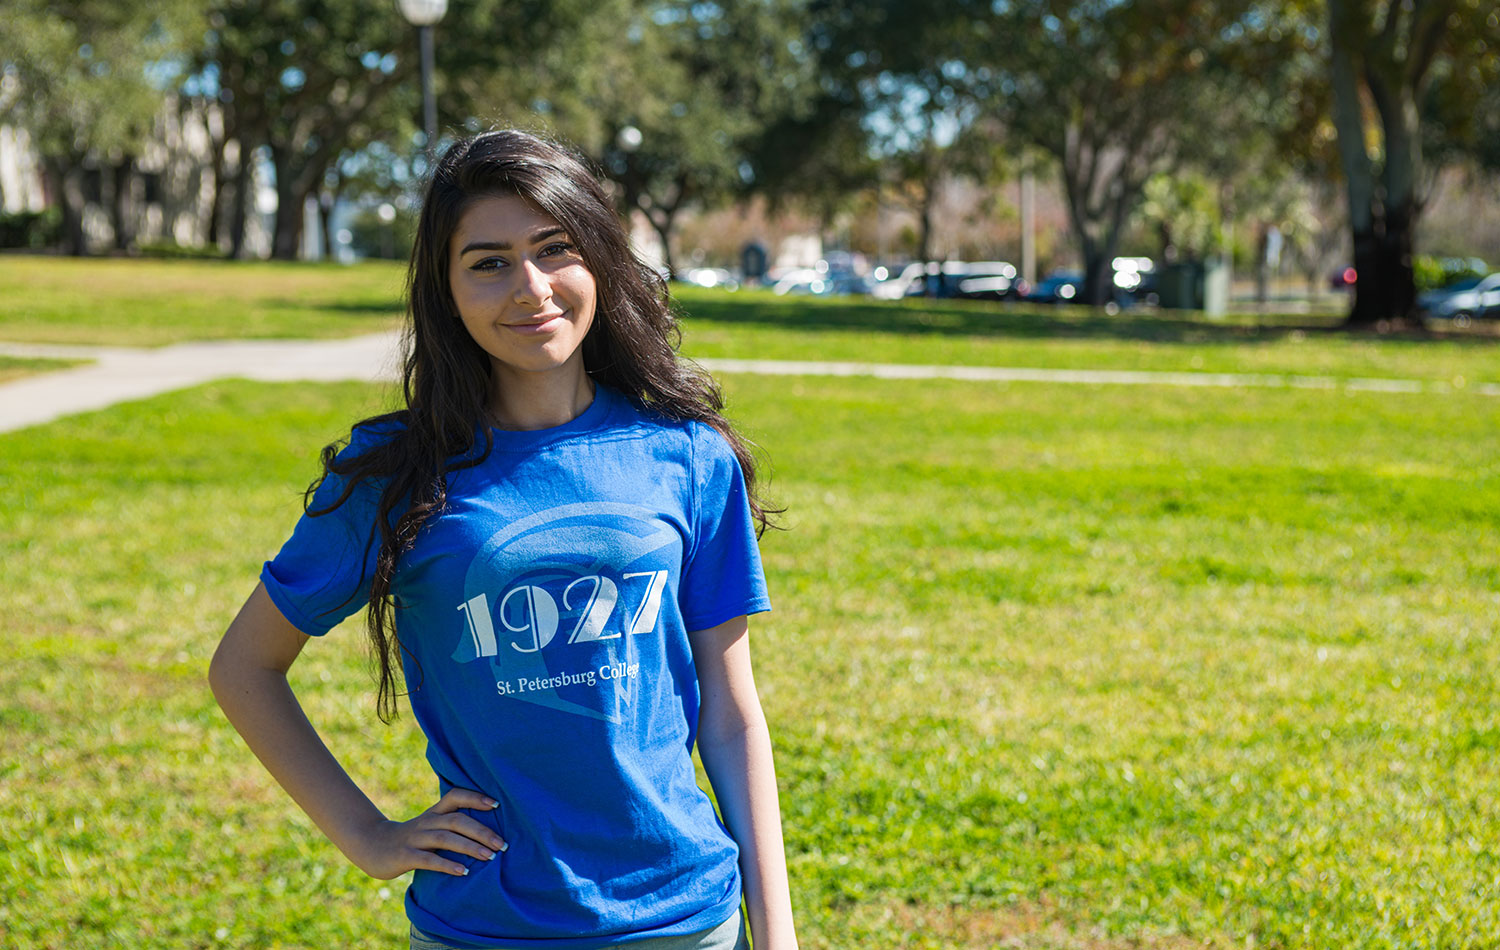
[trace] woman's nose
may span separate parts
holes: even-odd
[[[514,299],[520,304],[539,305],[551,298],[550,282],[543,270],[533,260],[523,259],[519,264],[518,282]]]

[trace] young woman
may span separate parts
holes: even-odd
[[[795,948],[771,747],[751,671],[746,616],[769,608],[755,539],[765,523],[746,446],[721,415],[713,382],[676,359],[662,281],[636,258],[603,190],[585,165],[559,146],[525,133],[498,130],[453,145],[439,162],[426,195],[408,278],[410,324],[404,375],[405,409],[357,423],[344,450],[330,446],[306,512],[228,630],[211,664],[210,683],[228,718],[272,775],[353,863],[379,879],[415,871],[406,898],[413,947],[727,949],[745,946],[741,899],[757,950]],[[388,819],[351,780],[307,721],[285,677],[301,648],[363,606],[379,670],[381,718],[394,711],[398,661],[439,787],[437,804],[410,820]],[[723,819],[696,783],[690,752],[696,741]]]

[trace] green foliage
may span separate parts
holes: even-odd
[[[1104,302],[1109,262],[1150,178],[1190,159],[1211,164],[1270,118],[1286,84],[1285,65],[1296,60],[1282,49],[1303,43],[1298,31],[1281,32],[1285,11],[1268,12],[1248,0],[1179,0],[1165,4],[1026,0],[996,6],[978,18],[965,58],[976,93],[1009,134],[1052,157],[1058,164],[1074,236],[1085,264],[1085,299]]]
[[[764,134],[782,118],[801,112],[815,78],[810,57],[801,53],[802,0],[761,0],[732,4],[708,4],[678,0],[615,0],[594,7],[565,43],[541,49],[524,63],[528,75],[505,87],[508,103],[519,93],[548,126],[584,149],[618,185],[622,209],[643,214],[666,246],[670,268],[677,215],[686,207],[715,205],[743,192],[753,169],[749,159]],[[639,132],[638,144],[620,136],[627,126]]]
[[[1426,255],[1419,255],[1414,258],[1413,265],[1416,286],[1419,291],[1440,288],[1465,278],[1486,276],[1483,272],[1475,268],[1474,263],[1471,259],[1455,258],[1439,258]]]
[[[394,220],[388,223],[382,220],[374,209],[365,209],[356,214],[350,222],[351,246],[355,253],[361,257],[392,259],[403,262],[409,259],[417,225],[417,216],[414,211],[398,208]]]
[[[199,65],[214,72],[226,107],[227,134],[239,141],[242,151],[266,145],[274,165],[278,199],[273,256],[287,260],[295,257],[302,227],[304,199],[321,185],[326,173],[343,154],[382,139],[389,142],[408,127],[398,119],[412,110],[393,108],[393,95],[403,89],[411,105],[410,79],[416,75],[414,55],[395,56],[413,32],[392,3],[375,0],[324,0],[311,4],[293,0],[258,3],[231,0],[215,4],[207,13],[208,30]]]
[[[1148,226],[1154,226],[1161,236],[1161,249],[1171,248],[1176,254],[1186,258],[1201,259],[1217,251],[1223,243],[1221,209],[1213,183],[1199,175],[1188,173],[1158,174],[1144,184],[1141,217]]]
[[[0,212],[0,248],[20,248],[36,250],[55,245],[61,239],[61,215],[55,206],[38,211]]]
[[[1500,171],[1500,59],[1494,52],[1500,45],[1500,16],[1493,4],[1477,0],[1456,0],[1448,4],[1450,17],[1447,30],[1441,41],[1442,53],[1433,64],[1433,78],[1418,92],[1422,116],[1423,151],[1428,160],[1441,166],[1472,161],[1492,171]]]
[[[13,0],[0,20],[0,66],[15,85],[0,93],[0,120],[26,128],[43,157],[80,156],[88,152],[135,151],[141,147],[162,101],[162,86],[152,81],[147,69],[168,67],[185,55],[193,18],[193,6],[184,0],[46,0]]]
[[[189,246],[180,244],[172,240],[138,242],[137,250],[142,257],[156,259],[185,259],[210,260],[223,258],[225,253],[216,246]]]

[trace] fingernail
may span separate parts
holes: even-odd
[[[498,807],[498,802],[495,800],[489,798],[485,798],[484,801],[487,806],[491,808]]]
[[[460,876],[467,876],[469,873],[469,869],[466,867],[462,867],[459,872]]]
[[[503,840],[498,849],[502,852],[508,851],[508,842],[503,842]]]
[[[485,851],[482,856],[484,860],[488,861],[493,859],[495,856],[494,852]]]

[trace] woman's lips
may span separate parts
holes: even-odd
[[[565,313],[558,313],[539,320],[534,320],[517,323],[506,324],[506,326],[516,332],[529,335],[536,334],[544,334],[554,331],[562,326],[565,317]]]

